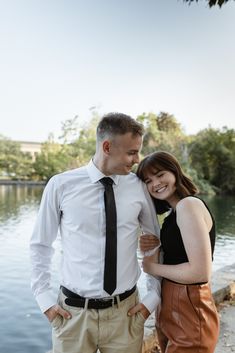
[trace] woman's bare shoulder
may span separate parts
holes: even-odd
[[[201,211],[199,210],[203,211],[205,208],[205,206],[203,202],[198,198],[191,196],[189,196],[182,199],[177,203],[176,207],[176,211],[180,213],[182,212]]]

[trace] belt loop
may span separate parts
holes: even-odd
[[[119,295],[116,296],[117,303],[117,307],[119,310],[120,306],[120,299]]]
[[[139,293],[138,291],[134,291],[136,292],[135,299],[135,305],[136,305],[140,302]]]
[[[60,301],[62,292],[61,288],[60,288],[57,298],[57,304],[60,304]]]
[[[88,306],[89,298],[86,298],[85,301],[84,309],[87,310],[88,308]]]

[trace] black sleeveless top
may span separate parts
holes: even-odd
[[[170,214],[165,218],[162,226],[160,234],[160,238],[164,254],[164,258],[163,263],[166,264],[174,265],[183,263],[188,262],[188,258],[185,249],[182,238],[181,233],[176,221],[176,213],[173,209]],[[213,261],[213,254],[214,250],[216,233],[215,232],[215,222],[213,217],[208,207],[203,200],[201,200],[205,205],[211,215],[213,224],[211,229],[209,233],[211,245],[212,257]]]

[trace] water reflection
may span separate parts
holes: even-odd
[[[2,324],[0,327],[0,352],[13,353],[44,353],[51,347],[50,330],[49,324],[39,311],[37,305],[32,297],[30,286],[30,271],[28,246],[30,236],[36,216],[43,188],[41,186],[37,187],[19,186],[6,186],[0,185],[0,238],[1,242],[0,253],[0,276],[1,280],[0,303],[0,313]]]
[[[43,188],[42,186],[8,185],[0,185],[0,223],[10,219],[15,219],[18,217],[22,207],[27,206],[39,204]]]
[[[235,197],[233,196],[215,196],[211,197],[204,197],[204,198],[211,210],[215,218],[218,237],[222,237],[226,236],[233,237],[235,236]]]

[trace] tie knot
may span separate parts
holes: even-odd
[[[111,185],[112,185],[114,181],[113,180],[113,179],[109,177],[105,177],[99,180],[104,186]]]

